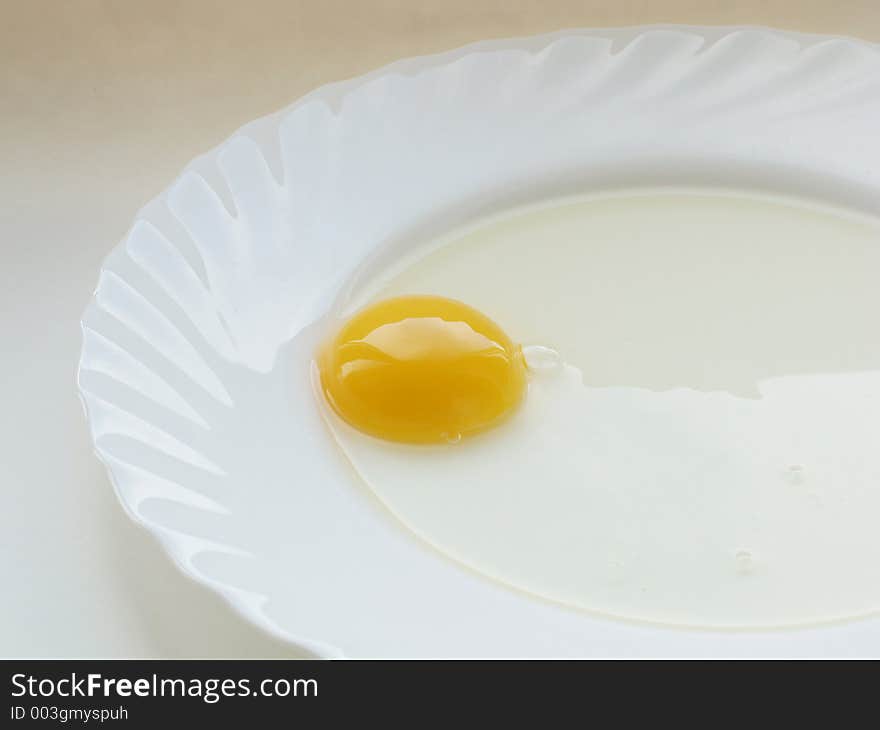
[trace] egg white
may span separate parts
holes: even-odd
[[[434,293],[458,298],[488,313],[520,342],[553,347],[563,360],[557,365],[540,349],[525,350],[533,368],[525,403],[508,423],[490,433],[449,446],[417,447],[387,443],[359,433],[328,413],[328,420],[346,456],[394,516],[438,549],[496,580],[552,600],[607,614],[673,624],[733,627],[793,625],[861,615],[880,609],[880,336],[874,321],[879,310],[880,228],[875,220],[768,196],[691,191],[635,191],[566,202],[512,214],[429,246],[424,258],[373,287],[372,298],[404,293]]]

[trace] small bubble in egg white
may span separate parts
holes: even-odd
[[[796,485],[804,483],[806,476],[804,467],[799,464],[795,464],[788,467],[786,471],[786,479],[790,484],[794,484]]]
[[[754,570],[754,559],[752,553],[747,550],[740,550],[735,554],[736,572],[742,575],[751,574]]]
[[[614,586],[619,586],[625,582],[624,567],[624,561],[617,559],[611,559],[608,564],[608,568],[609,572],[607,580],[608,584]]]
[[[562,359],[558,352],[550,348],[536,345],[523,347],[522,352],[527,366],[530,370],[538,372],[552,372],[561,369],[562,365]]]

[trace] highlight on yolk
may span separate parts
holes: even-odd
[[[461,302],[437,296],[402,296],[373,304],[356,313],[320,351],[317,360],[322,390],[329,404],[340,417],[358,430],[387,440],[423,444],[453,442],[491,428],[509,416],[522,399],[526,384],[526,367],[520,346],[514,344],[497,324],[473,308]]]

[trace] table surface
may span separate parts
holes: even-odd
[[[148,534],[127,520],[117,503],[103,469],[92,453],[74,383],[80,344],[79,317],[94,287],[101,259],[125,232],[137,209],[162,190],[189,159],[219,143],[244,122],[278,109],[319,84],[360,74],[400,57],[440,51],[480,39],[540,33],[573,26],[592,27],[651,23],[760,24],[811,32],[853,35],[880,42],[880,6],[876,0],[547,0],[250,0],[155,0],[139,3],[116,0],[2,0],[4,21],[0,26],[0,237],[4,258],[0,292],[4,356],[0,362],[2,399],[0,481],[4,502],[0,515],[0,657],[275,657],[296,656],[296,652],[245,623],[218,597],[181,576]]]

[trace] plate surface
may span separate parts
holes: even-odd
[[[816,628],[769,632],[692,631],[620,622],[544,602],[473,574],[421,543],[390,517],[353,475],[321,420],[310,383],[310,358],[323,321],[363,266],[380,267],[419,243],[475,219],[540,199],[624,186],[703,185],[758,189],[805,196],[877,214],[880,208],[880,48],[861,42],[748,28],[650,28],[572,31],[532,38],[481,43],[445,54],[402,61],[362,78],[323,87],[282,111],[246,126],[217,148],[190,164],[167,191],[140,211],[128,234],[105,261],[96,293],[84,316],[79,383],[96,449],[128,514],[155,534],[182,571],[224,595],[243,617],[321,656],[877,655],[880,651],[880,621],[874,618]]]

